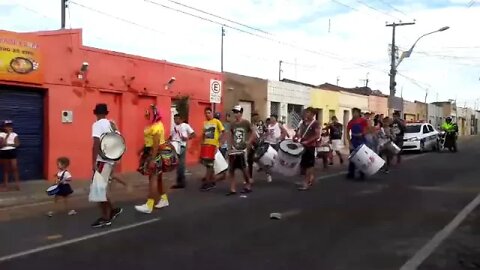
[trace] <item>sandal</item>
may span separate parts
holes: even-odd
[[[297,190],[300,191],[308,191],[310,188],[310,186],[300,186],[302,187],[298,187]]]
[[[252,192],[253,190],[248,188],[244,188],[241,192],[243,194],[247,194]]]
[[[225,196],[230,196],[238,194],[236,193],[238,192],[231,191],[227,193],[226,192]]]

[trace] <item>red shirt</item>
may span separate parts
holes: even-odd
[[[348,123],[347,128],[347,130],[350,130],[352,138],[357,137],[364,134],[368,125],[368,121],[364,118],[360,117],[360,118],[350,120]]]

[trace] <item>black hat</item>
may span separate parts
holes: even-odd
[[[107,115],[109,113],[108,109],[107,104],[103,103],[98,103],[100,104],[96,104],[95,109],[93,111],[94,114],[99,115],[104,114],[102,115]]]

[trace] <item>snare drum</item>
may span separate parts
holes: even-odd
[[[116,132],[109,132],[102,135],[100,139],[100,148],[99,155],[103,158],[107,160],[117,161],[121,159],[126,150],[126,145],[123,136]]]
[[[50,196],[54,196],[58,193],[59,189],[59,185],[56,184],[51,186],[46,190],[47,195]]]
[[[355,164],[357,168],[368,176],[374,175],[376,173],[385,165],[385,161],[372,150],[364,144],[362,144],[349,156],[349,160]]]
[[[299,169],[302,155],[305,150],[302,144],[294,142],[291,140],[285,140],[280,143],[279,150],[275,159],[274,171],[277,171],[282,174],[286,176],[293,176],[298,175],[300,171]]]
[[[212,161],[215,160],[215,156],[217,152],[217,147],[214,145],[209,145],[205,144],[201,146],[200,154],[200,158],[203,160],[208,160]]]

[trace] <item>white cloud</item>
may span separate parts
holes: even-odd
[[[267,30],[274,34],[274,39],[279,39],[304,49],[293,48],[227,28],[225,39],[225,70],[260,77],[274,79],[278,78],[278,60],[285,61],[282,76],[315,84],[326,82],[335,83],[338,76],[341,85],[354,86],[362,84],[361,80],[369,73],[370,86],[388,92],[388,73],[389,65],[388,48],[391,38],[391,29],[385,26],[386,21],[392,21],[399,17],[406,21],[412,18],[417,20],[414,26],[397,27],[397,45],[402,49],[408,49],[419,36],[447,25],[452,29],[426,37],[418,43],[411,58],[405,59],[399,67],[399,72],[430,88],[429,101],[435,100],[438,92],[439,99],[455,98],[473,100],[480,94],[476,92],[480,85],[480,36],[475,34],[473,26],[480,25],[479,6],[468,7],[456,5],[430,8],[426,5],[429,1],[398,4],[393,6],[409,15],[404,15],[374,1],[362,0],[379,11],[373,10],[355,1],[340,0],[357,10],[350,10],[329,0],[301,0],[297,1],[279,0],[255,0],[233,1],[207,0],[202,1],[188,0],[176,0],[182,3],[250,25]],[[116,20],[70,3],[71,20],[66,25],[84,29],[84,44],[91,46],[114,50],[216,70],[220,69],[220,26],[185,15],[141,0],[124,1],[102,0],[75,0],[75,2],[135,23],[142,27]],[[60,23],[59,5],[57,0],[0,0],[1,10],[8,10],[0,16],[0,23],[6,30],[25,31],[57,29]],[[403,77],[397,76],[398,94],[403,86],[404,98],[422,100],[425,91]],[[189,10],[165,0],[152,0],[157,2],[211,19],[218,20],[210,16]],[[307,52],[306,48],[319,53]]]

